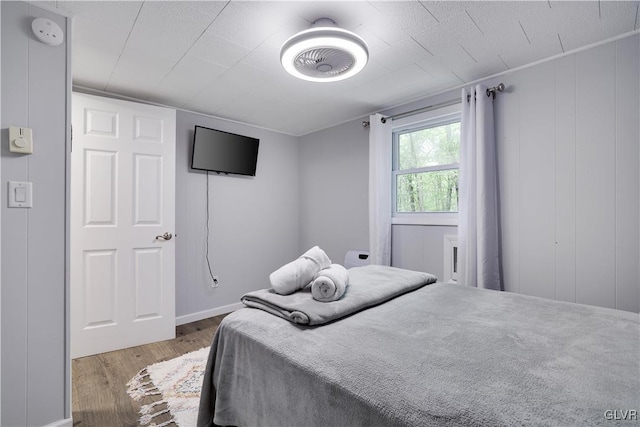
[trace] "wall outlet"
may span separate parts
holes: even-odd
[[[212,278],[211,286],[212,288],[216,288],[218,287],[220,283],[219,278],[217,275],[214,275]]]

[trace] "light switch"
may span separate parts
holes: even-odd
[[[15,190],[15,198],[16,202],[21,203],[25,203],[27,199],[26,198],[26,188],[24,187],[16,187]]]
[[[32,182],[21,182],[9,181],[8,186],[8,194],[9,198],[8,203],[8,207],[13,208],[32,208]]]

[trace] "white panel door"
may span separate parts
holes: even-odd
[[[175,249],[173,236],[175,223],[175,110],[82,94],[73,94],[72,101],[73,140],[71,163],[71,352],[74,358],[175,338]]]

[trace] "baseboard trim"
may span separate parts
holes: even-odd
[[[240,302],[231,304],[219,307],[190,314],[179,316],[176,317],[176,326],[177,326],[197,321],[216,316],[223,314],[229,313],[243,307],[245,305]]]
[[[73,422],[71,418],[66,418],[68,419],[64,419],[56,421],[45,426],[46,427],[71,427],[73,426]]]

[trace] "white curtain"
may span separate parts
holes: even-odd
[[[390,120],[383,124],[381,114],[370,115],[369,156],[369,240],[370,260],[371,264],[390,265],[391,261],[391,207],[392,199],[391,184],[392,162],[392,124]]]
[[[479,85],[474,88],[462,89],[462,106],[459,193],[458,260],[458,283],[495,290],[501,290],[500,271],[499,228],[496,147],[494,126],[493,99],[486,94],[486,87]]]

